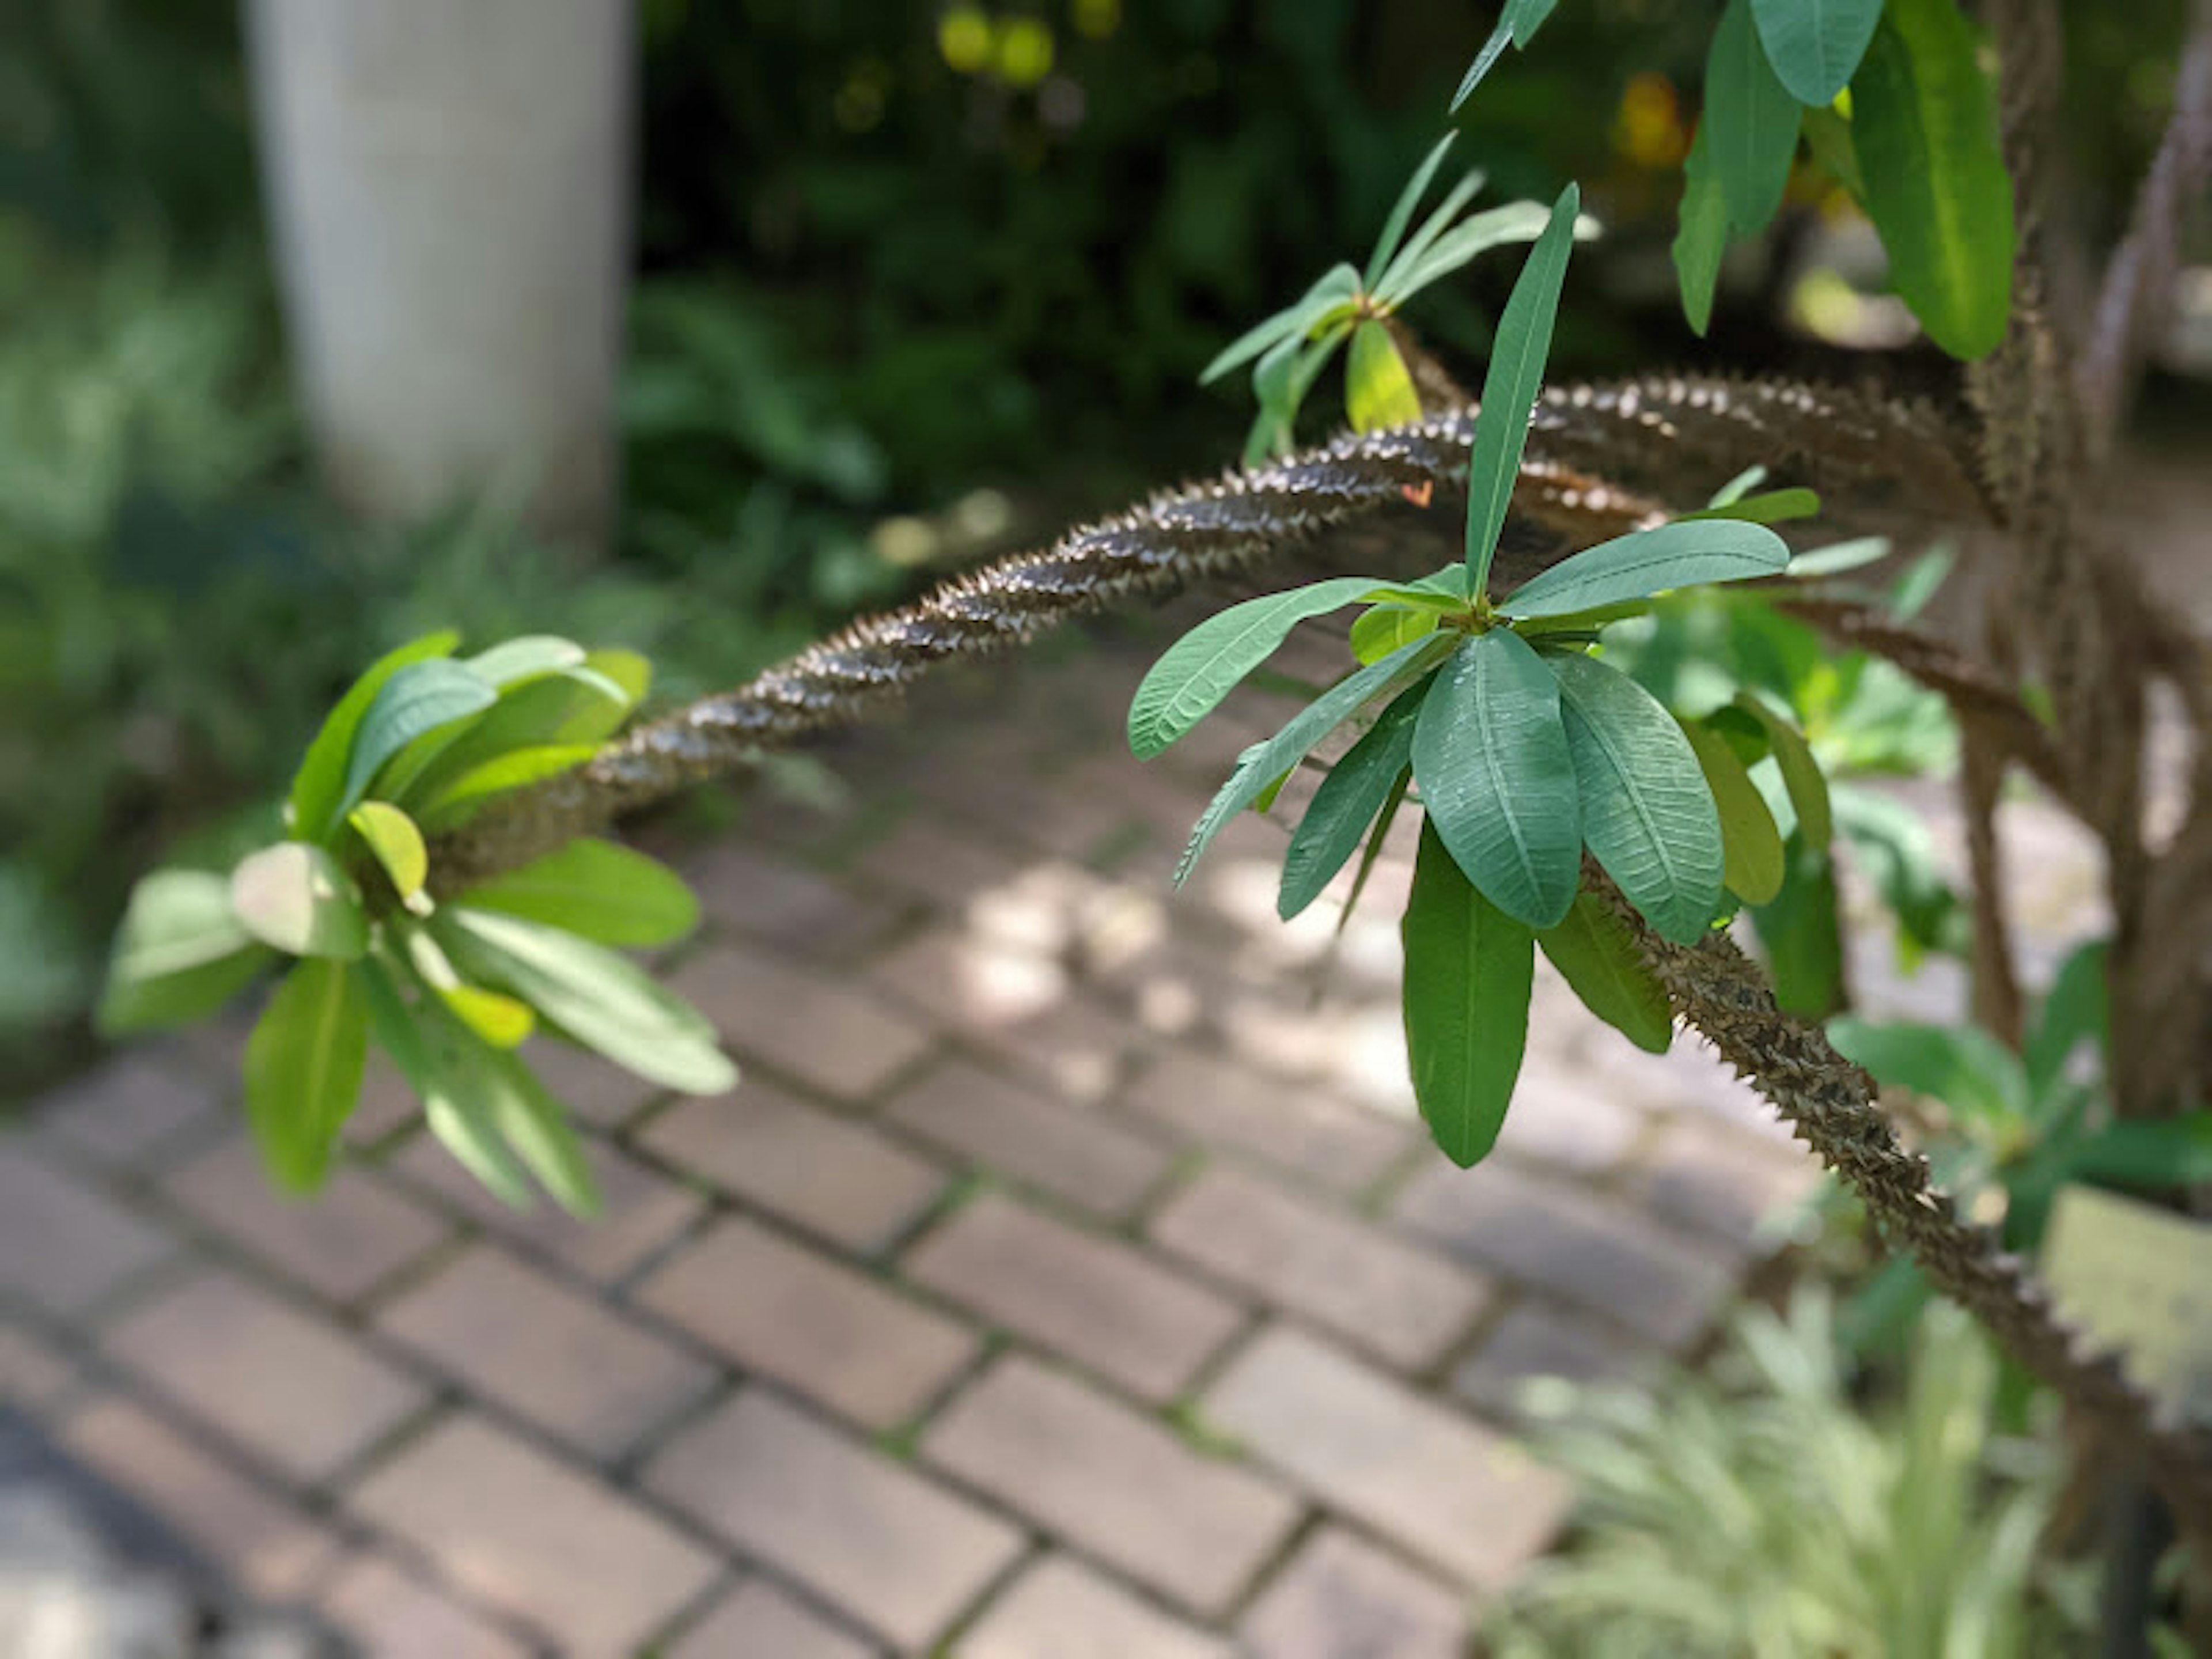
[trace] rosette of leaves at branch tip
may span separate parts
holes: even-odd
[[[1348,576],[1245,602],[1205,622],[1166,652],[1138,688],[1128,722],[1132,750],[1147,759],[1180,739],[1307,620],[1360,605],[1349,638],[1358,665],[1267,740],[1247,750],[1195,828],[1176,878],[1182,881],[1223,827],[1249,805],[1267,810],[1285,779],[1340,726],[1369,721],[1316,792],[1287,848],[1279,908],[1287,920],[1312,902],[1366,842],[1354,898],[1402,800],[1415,799],[1426,814],[1403,926],[1406,1026],[1416,1099],[1441,1149],[1464,1166],[1486,1155],[1500,1131],[1522,1062],[1535,951],[1540,946],[1591,1011],[1644,1048],[1664,1049],[1671,1036],[1671,1006],[1620,920],[1583,881],[1587,857],[1664,938],[1691,943],[1715,922],[1728,902],[1765,902],[1779,889],[1782,843],[1776,820],[1747,769],[1773,753],[1807,826],[1827,824],[1826,788],[1801,735],[1779,710],[1759,701],[1687,722],[1592,652],[1604,628],[1648,611],[1661,595],[1689,586],[1781,576],[1790,551],[1768,524],[1818,507],[1805,491],[1751,496],[1753,476],[1735,480],[1705,512],[1583,550],[1499,599],[1488,592],[1489,574],[1537,399],[1576,219],[1578,193],[1571,186],[1557,203],[1502,315],[1473,446],[1466,561],[1407,585]]]
[[[675,943],[696,926],[698,905],[679,877],[651,859],[607,841],[581,839],[528,866],[440,900],[431,897],[428,838],[459,828],[490,801],[589,761],[642,700],[650,679],[645,659],[624,650],[592,651],[550,635],[518,638],[463,659],[450,632],[413,641],[374,664],[344,696],[311,744],[283,808],[289,837],[249,855],[227,873],[178,868],[149,874],[134,890],[115,949],[99,1021],[109,1035],[182,1025],[210,1016],[267,973],[282,973],[245,1048],[246,1112],[269,1172],[286,1189],[311,1192],[325,1181],[362,1086],[368,1050],[380,1048],[421,1101],[432,1132],[502,1200],[526,1206],[535,1182],[578,1214],[598,1209],[594,1179],[573,1128],[519,1051],[534,1036],[582,1045],[663,1087],[708,1095],[728,1090],[737,1077],[708,1022],[619,952]]]
[[[1497,246],[1534,240],[1548,222],[1546,210],[1538,202],[1519,201],[1461,218],[1486,181],[1480,171],[1469,171],[1416,228],[1412,220],[1456,136],[1449,133],[1431,149],[1397,199],[1364,269],[1341,263],[1322,275],[1299,300],[1257,325],[1217,356],[1200,375],[1206,385],[1249,362],[1259,410],[1245,445],[1244,462],[1253,466],[1294,447],[1294,426],[1304,398],[1340,349],[1346,349],[1346,413],[1352,429],[1364,431],[1419,420],[1424,410],[1413,375],[1387,321],[1418,294]],[[1586,239],[1597,234],[1595,222],[1583,220],[1577,233]]]

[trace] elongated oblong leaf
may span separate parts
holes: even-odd
[[[486,681],[459,664],[439,657],[407,665],[381,686],[368,706],[356,733],[336,817],[340,817],[367,793],[381,769],[412,744],[436,732],[456,735],[462,724],[493,708],[500,695]]]
[[[173,870],[152,872],[134,886],[112,951],[96,1023],[102,1034],[112,1036],[187,1024],[214,1013],[276,958],[273,951],[256,939],[232,909],[229,880],[210,872]]]
[[[1892,0],[1853,84],[1853,135],[1865,187],[1865,205],[1888,254],[1892,283],[1935,343],[1954,356],[1971,360],[1986,356],[2001,343],[2009,325],[2014,251],[2014,198],[2002,153],[1995,96],[1978,60],[1975,35],[1954,0]]]
[[[673,943],[689,934],[699,922],[698,902],[683,879],[660,862],[615,842],[584,837],[518,869],[465,890],[456,901],[476,909],[495,911],[544,923],[613,947],[653,947]]]
[[[1425,193],[1446,154],[1458,136],[1449,131],[1431,149],[1396,199],[1375,246],[1363,278],[1364,286],[1372,292],[1395,254],[1422,196]]]
[[[1439,1148],[1458,1166],[1471,1167],[1491,1152],[1504,1121],[1523,1056],[1533,980],[1534,940],[1531,930],[1493,905],[1468,881],[1430,821],[1425,825],[1401,930],[1405,962],[1402,998],[1409,1064],[1417,1104]]]
[[[1455,112],[1486,76],[1509,43],[1523,51],[1555,7],[1558,0],[1506,0],[1498,24],[1463,78],[1449,108]]]
[[[570,1213],[586,1220],[597,1217],[604,1208],[597,1181],[581,1144],[562,1110],[520,1056],[498,1048],[488,1048],[476,1058],[484,1107],[509,1147],[545,1189]]]
[[[1425,680],[1401,695],[1337,763],[1316,792],[1285,854],[1279,896],[1279,915],[1286,921],[1300,913],[1318,896],[1357,848],[1408,764],[1414,722],[1430,683]]]
[[[279,986],[246,1043],[243,1068],[246,1114],[264,1164],[279,1185],[295,1193],[313,1192],[325,1180],[339,1133],[357,1102],[365,1074],[369,1018],[360,984],[349,965],[311,958],[295,964]]]
[[[1413,772],[1429,820],[1469,880],[1498,908],[1530,928],[1557,926],[1573,902],[1579,880],[1583,834],[1577,784],[1563,721],[1558,682],[1533,649],[1507,629],[1493,629],[1468,641],[1440,670],[1418,715],[1411,753]]]
[[[423,888],[428,875],[428,854],[422,835],[411,817],[389,802],[369,800],[355,806],[347,819],[388,876],[398,896],[404,901],[413,899]]]
[[[1547,228],[1533,248],[1498,322],[1486,371],[1472,449],[1467,550],[1471,592],[1482,592],[1524,456],[1530,418],[1541,386],[1580,204],[1579,187],[1570,184],[1556,202]]]
[[[1347,418],[1355,431],[1368,431],[1419,420],[1423,410],[1409,371],[1387,328],[1381,321],[1363,320],[1352,332],[1346,368]]]
[[[292,783],[288,805],[294,833],[308,841],[321,841],[338,823],[356,735],[372,703],[395,674],[414,664],[447,655],[458,643],[459,634],[448,631],[429,635],[399,647],[378,660],[353,684],[318,731]]]
[[[1129,747],[1139,759],[1152,759],[1188,733],[1249,673],[1281,646],[1299,622],[1349,605],[1384,584],[1370,577],[1339,578],[1246,601],[1214,615],[1182,636],[1152,666],[1133,697],[1127,724]]]
[[[1779,574],[1787,566],[1790,550],[1779,537],[1764,526],[1727,520],[1676,522],[1618,538],[1581,551],[1526,582],[1499,604],[1499,611],[1515,618],[1563,615],[1689,586],[1755,579]]]
[[[433,793],[426,785],[420,808],[423,828],[432,834],[444,834],[461,825],[493,799],[569,771],[593,759],[600,750],[596,744],[560,744],[514,749],[471,767],[436,785]]]
[[[497,689],[560,669],[584,664],[587,654],[583,647],[560,636],[540,635],[513,637],[463,660],[465,666]]]
[[[1679,228],[1671,249],[1686,319],[1694,333],[1702,337],[1707,333],[1729,238],[1729,211],[1721,179],[1712,162],[1710,141],[1701,125],[1685,164],[1684,189],[1679,209]]]
[[[1801,104],[1819,107],[1830,105],[1852,80],[1882,15],[1883,0],[1751,0],[1751,9],[1763,47],[1778,80]]]
[[[259,940],[290,955],[350,960],[362,957],[368,944],[368,923],[358,890],[336,860],[322,848],[301,842],[283,842],[251,854],[234,869],[230,882],[230,903],[241,923]]]
[[[1775,818],[1745,766],[1723,735],[1700,722],[1692,722],[1681,727],[1696,753],[1711,790],[1722,826],[1724,884],[1747,904],[1757,906],[1771,902],[1780,890],[1785,870],[1784,847]]]
[[[2101,1049],[2110,1039],[2107,974],[2109,946],[2100,939],[2077,948],[2061,966],[2022,1051],[2032,1095],[2040,1103],[2063,1077],[2068,1062],[2081,1042],[2094,1040]]]
[[[529,1209],[533,1197],[527,1176],[514,1158],[485,1105],[481,1091],[471,1086],[473,1048],[465,1029],[422,990],[423,1002],[410,1006],[401,988],[404,981],[380,959],[372,956],[357,966],[376,1045],[390,1056],[424,1107],[426,1121],[440,1142],[485,1188],[514,1209]]]
[[[1419,247],[1418,256],[1404,258],[1387,274],[1377,297],[1393,305],[1401,304],[1440,279],[1465,267],[1492,247],[1534,241],[1550,222],[1550,211],[1540,202],[1513,202],[1472,216],[1434,240],[1433,244]],[[1584,216],[1576,221],[1575,237],[1577,241],[1592,240],[1598,233],[1597,222]],[[1407,256],[1415,255],[1416,245],[1409,244]]]
[[[1340,264],[1328,270],[1297,303],[1264,319],[1213,358],[1200,374],[1200,384],[1209,384],[1244,363],[1258,358],[1285,341],[1298,341],[1330,310],[1355,298],[1361,286],[1358,270],[1348,264]]]
[[[1774,710],[1763,698],[1747,690],[1739,692],[1733,705],[1748,711],[1765,728],[1771,749],[1797,818],[1799,831],[1811,848],[1826,849],[1834,835],[1832,805],[1826,781],[1805,736],[1795,723]]]
[[[1771,68],[1752,16],[1750,0],[1729,0],[1713,34],[1707,60],[1704,130],[1709,136],[1711,163],[1718,178],[1731,227],[1737,234],[1752,235],[1764,230],[1780,205],[1796,147],[1802,106]]]
[[[1785,842],[1785,877],[1775,899],[1752,910],[1753,920],[1774,988],[1777,1006],[1784,1012],[1813,1020],[1824,1020],[1846,1006],[1840,902],[1832,858],[1826,848],[1809,846],[1802,833]]]
[[[1708,927],[1719,906],[1724,862],[1721,821],[1696,752],[1672,716],[1644,688],[1614,668],[1578,653],[1562,653],[1543,659],[1558,681],[1568,745],[1580,800],[1582,831],[1591,853],[1656,932],[1676,943],[1693,943]]]
[[[1671,1003],[1621,921],[1591,892],[1582,891],[1564,922],[1535,936],[1540,948],[1590,1012],[1647,1052],[1663,1053],[1670,1047],[1673,1031]]]
[[[1793,487],[1755,495],[1747,495],[1726,502],[1680,515],[1674,522],[1730,520],[1768,526],[1815,517],[1822,507],[1820,495],[1808,488]]]
[[[1439,611],[1383,604],[1369,610],[1353,622],[1347,640],[1357,659],[1364,665],[1378,661],[1397,649],[1437,630]]]

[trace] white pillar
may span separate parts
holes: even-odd
[[[629,263],[630,144],[635,46],[631,0],[247,0],[261,156],[297,379],[321,465],[336,494],[367,515],[407,520],[493,491],[525,502],[532,522],[551,534],[595,541],[605,538],[617,495],[613,406]]]

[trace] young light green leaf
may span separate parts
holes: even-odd
[[[1207,618],[1171,646],[1147,672],[1133,698],[1127,726],[1130,748],[1139,759],[1152,759],[1188,732],[1229,694],[1237,683],[1278,650],[1299,622],[1352,605],[1382,584],[1372,578],[1353,576],[1336,579],[1246,601]]]
[[[1884,1088],[1904,1088],[1943,1103],[1955,1114],[1996,1127],[2022,1122],[2027,1108],[2027,1084],[2018,1057],[1990,1035],[1972,1025],[1950,1027],[1904,1022],[1877,1023],[1843,1015],[1828,1022],[1829,1039],[1844,1056],[1870,1073]]]
[[[1671,247],[1686,317],[1693,332],[1702,338],[1709,329],[1719,276],[1729,240],[1729,211],[1721,179],[1712,160],[1711,143],[1701,125],[1685,164],[1684,189],[1679,209],[1679,229]]]
[[[289,955],[350,961],[361,957],[368,945],[368,924],[358,889],[333,857],[320,847],[289,840],[253,853],[238,865],[230,879],[230,902],[241,924],[258,939]]]
[[[588,652],[582,666],[619,687],[632,711],[644,702],[652,685],[652,668],[649,660],[639,652],[617,647],[605,647]]]
[[[520,750],[594,748],[619,726],[632,705],[623,686],[581,665],[550,672],[508,684],[499,695],[496,705],[465,728],[413,744],[389,768],[380,793],[421,811],[453,793],[459,780]],[[498,787],[513,787],[533,780],[526,775]],[[497,791],[479,787],[471,793],[476,799]]]
[[[356,965],[376,1044],[392,1058],[424,1107],[427,1123],[441,1143],[482,1185],[510,1207],[526,1211],[532,1202],[532,1188],[484,1105],[480,1091],[471,1086],[472,1060],[480,1048],[454,1018],[427,1000],[419,1006],[410,1006],[400,988],[402,981],[383,961],[373,956]]]
[[[436,988],[436,994],[456,1018],[475,1035],[495,1048],[510,1049],[520,1046],[536,1030],[536,1018],[529,1006],[505,994],[462,983]]]
[[[2109,1037],[2109,1013],[2106,975],[2110,947],[2100,940],[2077,948],[2061,966],[2025,1045],[2024,1056],[2030,1095],[2040,1103],[2062,1079],[2076,1048],[2086,1040],[2104,1048]]]
[[[426,635],[380,658],[348,690],[325,720],[312,742],[291,787],[288,805],[293,832],[304,840],[322,841],[340,820],[349,763],[362,720],[388,681],[410,665],[450,653],[459,641],[459,634],[448,631]]]
[[[1371,664],[1437,629],[1440,611],[1382,604],[1370,608],[1354,621],[1349,633],[1349,643],[1356,659],[1362,664]]]
[[[243,1064],[246,1115],[266,1168],[279,1185],[296,1194],[314,1191],[325,1180],[338,1135],[358,1100],[365,1070],[368,1031],[368,1011],[360,983],[350,966],[331,960],[311,959],[296,963],[281,983],[248,1040]]]
[[[1440,671],[1419,710],[1411,753],[1413,772],[1429,820],[1468,878],[1498,908],[1530,928],[1556,926],[1572,903],[1579,881],[1583,833],[1576,775],[1563,722],[1558,681],[1528,645],[1500,628],[1468,640]]]
[[[565,773],[587,763],[600,752],[597,744],[563,744],[514,749],[438,783],[419,806],[424,830],[432,834],[445,834],[464,823],[491,799]],[[420,794],[430,787],[426,783],[416,791]]]
[[[1794,722],[1773,708],[1763,697],[1748,690],[1740,690],[1733,705],[1748,712],[1764,726],[1772,754],[1797,817],[1799,830],[1810,848],[1825,850],[1834,837],[1833,819],[1827,783],[1804,735]]]
[[[1499,320],[1486,376],[1472,450],[1467,551],[1471,592],[1482,593],[1525,453],[1528,426],[1540,389],[1580,204],[1579,187],[1571,183],[1555,203],[1547,227],[1532,251]]]
[[[1589,1012],[1646,1052],[1664,1053],[1670,1046],[1673,1031],[1671,1003],[1623,923],[1592,892],[1581,892],[1563,923],[1536,934],[1538,945]]]
[[[1407,765],[1415,719],[1431,682],[1424,679],[1400,696],[1335,765],[1316,791],[1285,853],[1279,896],[1279,915],[1286,921],[1300,913],[1319,896],[1356,849]]]
[[[1307,393],[1352,331],[1352,322],[1348,319],[1325,327],[1316,337],[1297,336],[1285,339],[1263,356],[1255,369],[1252,384],[1260,409],[1246,445],[1243,463],[1249,469],[1261,465],[1272,456],[1288,453],[1294,446],[1296,417]]]
[[[1741,761],[1723,735],[1701,722],[1689,722],[1681,728],[1697,755],[1718,812],[1723,836],[1724,884],[1747,904],[1757,906],[1771,902],[1781,888],[1785,866],[1783,843],[1772,814]]]
[[[276,958],[240,922],[231,906],[229,881],[211,872],[169,869],[146,875],[134,886],[113,949],[95,1024],[101,1034],[109,1036],[191,1024],[216,1012]]]
[[[434,923],[440,941],[469,977],[520,998],[571,1036],[642,1078],[687,1093],[710,1095],[724,1092],[736,1083],[736,1069],[716,1046],[712,1027],[697,1013],[620,956],[562,930],[515,916],[450,904],[441,908]]]
[[[1883,0],[1750,0],[1761,44],[1778,78],[1799,103],[1817,107],[1830,105],[1852,80],[1882,15]]]
[[[383,768],[418,740],[437,733],[446,742],[459,735],[466,722],[491,708],[500,696],[489,684],[464,665],[439,657],[403,666],[376,693],[358,726],[346,772],[344,786],[332,817],[335,822],[364,797]],[[398,799],[398,791],[386,790],[386,799]]]
[[[1892,544],[1882,536],[1856,538],[1794,555],[1784,574],[1793,579],[1815,579],[1842,574],[1880,562],[1889,555]]]
[[[1499,604],[1499,610],[1512,618],[1555,617],[1689,586],[1755,579],[1779,574],[1788,564],[1789,550],[1778,536],[1763,526],[1729,520],[1672,523],[1623,536],[1583,550],[1525,582]]]
[[[583,665],[587,655],[583,647],[566,639],[548,635],[517,636],[462,660],[463,664],[496,690],[560,669]]]
[[[1866,191],[1865,205],[1889,256],[1891,281],[1937,346],[1967,361],[1986,356],[2002,343],[2009,325],[2014,250],[2014,194],[2002,155],[1996,99],[1978,62],[1975,33],[1953,0],[1892,0],[1852,85],[1854,136]]]
[[[1375,246],[1364,276],[1364,284],[1370,292],[1376,288],[1380,276],[1395,254],[1421,197],[1425,194],[1457,134],[1448,131],[1429,152],[1395,201]]]
[[[1461,1168],[1470,1167],[1491,1152],[1506,1116],[1524,1052],[1533,979],[1533,936],[1528,927],[1496,908],[1469,882],[1430,820],[1424,827],[1401,930],[1405,960],[1402,1000],[1410,1068],[1417,1103],[1439,1148]]]
[[[1347,414],[1353,430],[1363,432],[1419,421],[1422,412],[1419,398],[1406,364],[1385,325],[1370,319],[1360,323],[1352,332],[1346,368]]]
[[[1729,507],[1741,500],[1764,483],[1770,472],[1763,464],[1753,464],[1729,480],[1711,497],[1707,505],[1709,509]]]
[[[1796,148],[1801,113],[1801,102],[1776,76],[1751,15],[1751,0],[1729,0],[1713,34],[1707,61],[1703,131],[1709,135],[1711,163],[1719,179],[1730,226],[1736,234],[1749,236],[1764,231],[1780,205]]]
[[[546,1190],[571,1214],[586,1220],[598,1217],[604,1208],[598,1182],[581,1144],[562,1109],[518,1054],[489,1048],[476,1058],[484,1106],[506,1142]]]
[[[681,878],[661,863],[621,844],[584,837],[524,866],[467,890],[455,901],[477,910],[490,910],[541,922],[613,947],[653,947],[671,944],[688,935],[698,925],[698,902]]]
[[[398,807],[380,800],[362,801],[348,816],[348,821],[390,878],[395,891],[404,902],[414,901],[422,892],[428,875],[428,854],[423,837],[415,821]]]
[[[1180,887],[1207,847],[1225,825],[1261,797],[1270,785],[1296,765],[1337,726],[1358,713],[1367,702],[1428,671],[1449,647],[1448,642],[1426,638],[1407,646],[1380,661],[1355,672],[1303,710],[1267,741],[1248,748],[1194,829],[1173,879]]]
[[[1297,340],[1333,308],[1354,299],[1360,290],[1359,271],[1349,264],[1340,264],[1325,273],[1297,303],[1264,319],[1216,356],[1201,373],[1200,384],[1210,384],[1248,362],[1254,361],[1286,340]]]
[[[1743,497],[1679,515],[1674,523],[1727,520],[1766,526],[1811,518],[1821,511],[1821,498],[1809,488],[1794,487]]]
[[[1566,737],[1580,802],[1582,832],[1591,853],[1656,932],[1678,944],[1695,943],[1719,908],[1724,861],[1721,823],[1696,753],[1671,715],[1641,686],[1621,672],[1577,651],[1545,655],[1543,661],[1558,681]]]

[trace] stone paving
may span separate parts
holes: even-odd
[[[1282,708],[1255,694],[1151,768],[1120,749],[1119,719],[1156,634],[981,673],[829,753],[854,798],[836,812],[757,805],[713,845],[658,836],[700,884],[711,926],[672,967],[746,1067],[731,1099],[672,1099],[593,1061],[548,1052],[547,1069],[591,1133],[609,1210],[596,1227],[502,1209],[460,1176],[388,1077],[374,1079],[347,1165],[316,1203],[285,1204],[263,1188],[232,1102],[238,1031],[125,1054],[43,1104],[0,1146],[0,1382],[69,1454],[134,1497],[262,1603],[301,1609],[371,1655],[487,1659],[529,1653],[827,1659],[939,1652],[972,1659],[1419,1659],[1463,1653],[1473,1610],[1558,1538],[1571,1494],[1515,1443],[1513,1388],[1528,1374],[1616,1375],[1697,1347],[1768,1244],[1757,1218],[1804,1194],[1812,1168],[1687,1037],[1663,1058],[1636,1054],[1543,978],[1523,1091],[1493,1164],[1461,1174],[1428,1150],[1412,1111],[1395,1013],[1395,909],[1408,875],[1401,842],[1340,939],[1340,891],[1288,928],[1273,916],[1279,824],[1241,822],[1179,898],[1166,884],[1187,826],[1238,748]]]

